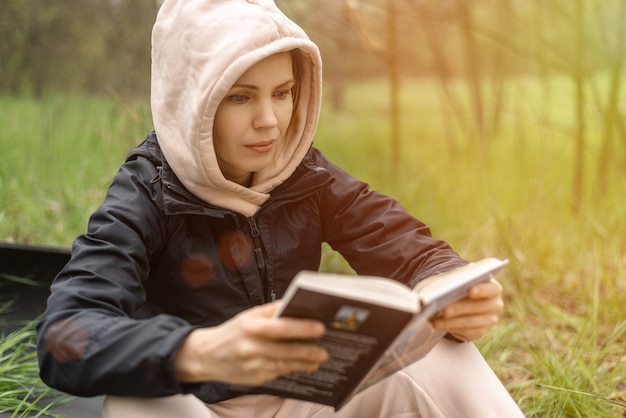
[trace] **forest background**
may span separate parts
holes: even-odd
[[[377,189],[394,196],[469,260],[491,255],[512,260],[501,278],[506,290],[507,307],[501,323],[478,345],[528,417],[581,417],[626,416],[626,322],[624,311],[626,284],[626,67],[626,0],[278,0],[282,9],[306,30],[321,49],[324,62],[325,101],[316,144],[335,161]],[[4,0],[0,21],[0,240],[66,246],[85,229],[87,217],[97,207],[124,156],[151,128],[149,104],[150,32],[160,3],[154,0]],[[323,269],[351,271],[342,259],[326,247]]]

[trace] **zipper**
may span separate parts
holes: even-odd
[[[157,173],[151,181],[150,179],[150,184],[153,185],[161,180],[162,174],[162,166],[158,166],[156,167]]]
[[[262,282],[265,288],[265,298],[272,302],[276,300],[276,292],[274,288],[273,280],[267,276],[267,271],[260,238],[260,231],[256,222],[255,218],[251,217],[248,220],[250,227],[250,231],[255,247],[255,257],[261,276]]]
[[[260,272],[264,291],[264,298],[272,302],[276,300],[277,296],[273,278],[268,277],[260,236],[260,231],[257,224],[256,217],[248,217],[250,229],[250,233],[254,243],[255,249],[255,256],[258,268]],[[280,202],[287,202],[304,193],[311,193],[324,187],[332,182],[330,178],[325,181],[317,184],[312,183],[309,178],[309,184],[315,184],[312,186],[305,185],[304,189],[299,188],[287,193],[280,194]],[[269,199],[267,206],[276,204],[278,200]],[[311,177],[316,176],[317,172],[308,175]]]
[[[260,236],[261,235],[256,220],[258,213],[253,217],[247,217],[250,229],[250,234],[253,240],[256,263],[260,273],[262,285],[264,289],[264,299],[272,302],[277,299],[277,295],[274,284],[274,280],[268,276],[265,257],[263,252],[263,248]],[[287,193],[281,193],[278,200],[270,199],[266,205],[268,206],[276,204],[278,201],[283,202],[288,202],[305,193],[311,193],[324,187],[333,182],[330,177],[320,183],[313,183],[312,179],[321,174],[319,170],[313,172],[306,176],[308,181],[303,184],[304,188],[296,188],[290,187],[291,191]],[[232,214],[237,222],[237,215],[233,212]]]

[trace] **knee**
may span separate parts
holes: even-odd
[[[436,345],[426,357],[402,369],[399,373],[408,384],[416,385],[429,391],[434,387],[452,394],[455,390],[466,391],[468,385],[473,385],[482,379],[493,379],[494,375],[490,367],[473,343],[460,343],[443,339]]]
[[[192,395],[175,395],[161,398],[142,398],[110,396],[105,397],[103,408],[103,418],[169,418],[173,417],[182,418],[210,418],[213,416],[203,402]]]

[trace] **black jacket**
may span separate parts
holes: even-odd
[[[218,325],[247,308],[281,297],[293,276],[302,269],[315,270],[319,268],[322,242],[326,242],[344,256],[358,274],[387,276],[409,284],[431,275],[466,263],[445,242],[432,238],[428,228],[409,214],[397,201],[377,192],[331,163],[313,147],[293,175],[271,193],[271,197],[252,218],[204,203],[187,192],[164,161],[153,131],[140,146],[131,152],[113,180],[103,203],[90,218],[87,233],[77,238],[72,249],[72,258],[53,283],[47,309],[38,327],[38,350],[42,380],[53,387],[78,396],[105,394],[151,397],[193,392],[206,402],[215,402],[237,395],[221,383],[182,385],[174,377],[173,360],[179,346],[193,328]]]

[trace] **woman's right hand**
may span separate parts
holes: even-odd
[[[233,384],[250,385],[258,385],[285,374],[296,371],[315,371],[328,357],[327,351],[321,346],[304,341],[321,337],[325,331],[324,325],[318,321],[288,318],[275,318],[274,314],[280,305],[280,301],[271,303],[246,310],[228,321],[216,327],[196,329],[190,333],[181,346],[175,357],[175,372],[179,381],[188,383],[210,381],[219,381]]]

